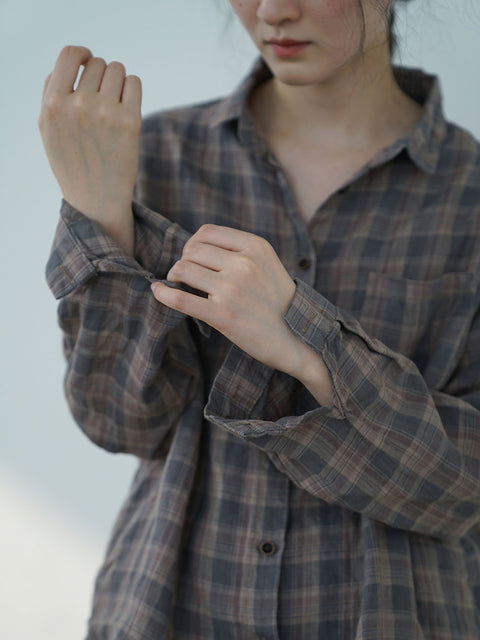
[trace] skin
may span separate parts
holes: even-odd
[[[94,57],[89,49],[84,47],[66,46],[61,52],[51,73],[45,82],[39,125],[48,159],[62,191],[63,196],[70,204],[89,217],[99,222],[126,252],[133,256],[134,238],[131,204],[138,165],[141,118],[141,82],[137,76],[125,76],[125,67],[119,62],[106,63],[102,58]],[[83,65],[83,70],[76,91],[73,85]]]
[[[389,56],[383,57],[388,50],[385,17],[381,7],[371,0],[362,1],[365,20],[365,32],[362,44],[361,16],[357,0],[230,0],[230,4],[273,73],[276,83],[294,87],[311,87],[317,95],[320,85],[324,93],[331,94],[334,87],[356,78],[360,70],[371,66],[374,57],[389,66]],[[308,43],[309,47],[296,58],[278,58],[268,42],[272,38],[289,38]],[[379,47],[384,48],[380,55],[370,56],[371,52]],[[385,0],[383,7],[389,5]]]
[[[263,0],[232,0],[231,4],[273,73],[273,78],[257,87],[250,98],[250,108],[257,126],[267,139],[294,192],[301,215],[308,222],[322,203],[380,151],[407,134],[420,117],[420,106],[399,89],[391,67],[386,24],[387,3],[376,0],[363,0],[365,23],[364,39],[359,24],[361,17],[357,0]],[[285,37],[308,42],[308,46],[295,58],[279,58],[268,41],[272,38]]]
[[[411,124],[398,116],[409,109],[391,78],[385,21],[370,5],[365,12],[366,28],[363,54],[360,50],[358,5],[352,0],[231,0],[232,6],[272,70],[275,78],[252,97],[255,118],[264,132],[298,132],[296,142],[316,140],[324,154],[328,140],[333,151],[338,147],[347,149],[349,139],[360,145],[362,135],[369,136],[372,121],[376,131],[392,128],[391,115],[385,116],[384,105],[394,105],[400,123],[393,133]],[[124,66],[116,62],[108,64],[83,47],[66,47],[60,54],[53,71],[47,78],[39,123],[48,157],[65,199],[86,215],[98,221],[127,252],[133,255],[134,241],[131,202],[138,161],[141,91],[140,80],[135,76],[126,76]],[[152,287],[153,294],[159,302],[209,324],[254,358],[301,381],[321,405],[329,406],[334,402],[329,374],[320,356],[293,334],[283,318],[295,294],[295,284],[268,242],[253,234],[214,225],[204,225],[185,244],[182,256],[166,276],[168,281],[187,285],[208,294],[202,297],[157,282]],[[310,42],[304,53],[289,61],[277,59],[265,41],[272,37],[287,37]],[[77,89],[73,90],[75,79],[83,64],[83,72]]]

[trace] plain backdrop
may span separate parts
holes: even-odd
[[[228,26],[228,9],[222,0],[141,0],[134,4],[108,0],[84,0],[81,4],[55,0],[0,0],[0,88],[1,237],[0,428],[0,637],[9,640],[72,640],[84,637],[93,581],[114,519],[127,490],[137,462],[127,456],[107,454],[90,443],[70,418],[63,396],[62,383],[64,368],[60,333],[56,321],[56,303],[45,285],[44,270],[58,216],[60,192],[48,165],[37,126],[43,83],[64,44],[83,44],[108,61],[121,59],[128,71],[142,77],[144,114],[166,107],[210,99],[228,93],[239,82],[254,60],[256,50],[234,21]],[[401,48],[399,58],[403,64],[422,67],[441,76],[447,116],[480,137],[480,88],[478,68],[480,57],[480,11],[477,0],[419,0],[400,15]]]

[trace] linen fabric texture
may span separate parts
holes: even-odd
[[[155,113],[144,120],[139,172],[133,205],[136,237],[136,258],[128,257],[100,227],[64,201],[47,271],[48,284],[57,298],[67,364],[65,391],[75,421],[93,442],[111,452],[127,452],[139,458],[139,468],[114,529],[96,584],[87,640],[222,639],[315,640],[479,640],[480,624],[480,145],[466,132],[444,120],[438,80],[418,70],[395,69],[399,84],[423,106],[422,116],[410,135],[382,151],[321,205],[308,225],[302,219],[286,178],[266,141],[254,127],[247,101],[250,91],[270,75],[259,60],[239,88],[226,99]],[[190,236],[205,222],[234,227],[267,238],[296,282],[296,293],[284,319],[291,329],[323,358],[331,377],[335,405],[322,408],[299,382],[254,360],[212,328],[158,303],[150,291],[151,282],[164,279]]]

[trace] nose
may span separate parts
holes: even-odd
[[[257,17],[261,20],[270,25],[277,25],[282,23],[285,21],[293,21],[298,19],[300,15],[299,0],[260,0],[257,10]]]

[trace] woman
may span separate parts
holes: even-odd
[[[64,48],[46,84],[40,124],[47,153],[64,195],[59,226],[47,269],[48,282],[57,298],[67,360],[66,393],[75,420],[93,441],[108,450],[132,453],[141,460],[130,494],[117,521],[96,586],[88,640],[218,638],[436,640],[477,640],[480,632],[480,167],[478,142],[443,119],[438,81],[422,72],[391,68],[389,30],[394,8],[390,1],[231,0],[231,4],[262,56],[237,92],[223,100],[152,115],[145,120],[140,137],[140,82],[117,63],[107,64],[82,47]],[[73,84],[81,65],[85,66],[76,91]]]

